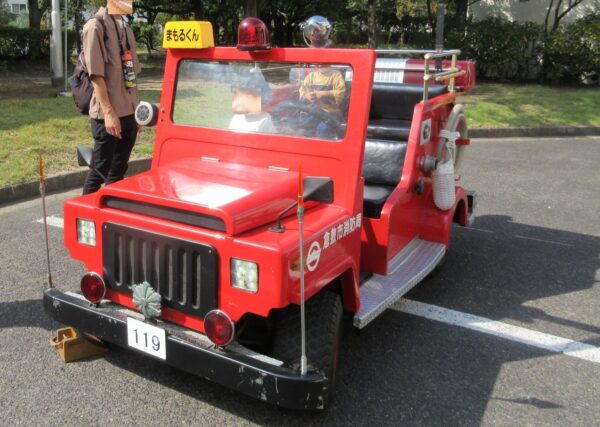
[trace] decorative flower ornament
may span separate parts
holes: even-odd
[[[155,291],[147,281],[142,282],[144,283],[133,285],[133,304],[140,309],[146,320],[155,318],[161,315],[161,297],[159,293]]]

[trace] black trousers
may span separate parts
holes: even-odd
[[[91,129],[94,140],[93,159],[93,165],[95,169],[90,169],[86,178],[83,189],[83,194],[87,194],[95,192],[100,188],[104,181],[101,175],[107,178],[106,184],[109,184],[123,179],[128,167],[128,163],[130,155],[136,140],[138,128],[133,114],[120,118],[122,140],[110,135],[106,131],[104,120],[91,119]]]

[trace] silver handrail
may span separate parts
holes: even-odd
[[[461,51],[457,49],[446,50],[439,52],[434,50],[418,49],[379,49],[375,51],[378,54],[424,55],[423,98],[425,104],[429,99],[428,91],[431,81],[440,81],[449,80],[448,88],[450,92],[455,92],[455,78],[466,74],[465,70],[459,70],[456,66],[457,58]],[[451,56],[451,64],[450,68],[435,72],[430,72],[430,63],[431,59],[446,58]]]

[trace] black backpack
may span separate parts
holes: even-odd
[[[93,93],[93,86],[85,65],[85,60],[84,51],[82,50],[79,55],[72,74],[69,80],[72,96],[76,107],[79,112],[84,115],[88,115],[91,100]],[[103,18],[101,15],[95,15],[92,19],[97,19],[102,24],[105,44],[107,40],[107,33]]]

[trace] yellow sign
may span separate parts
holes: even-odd
[[[214,47],[214,42],[212,26],[210,22],[204,21],[172,21],[166,23],[163,35],[163,48],[186,49],[198,49]]]

